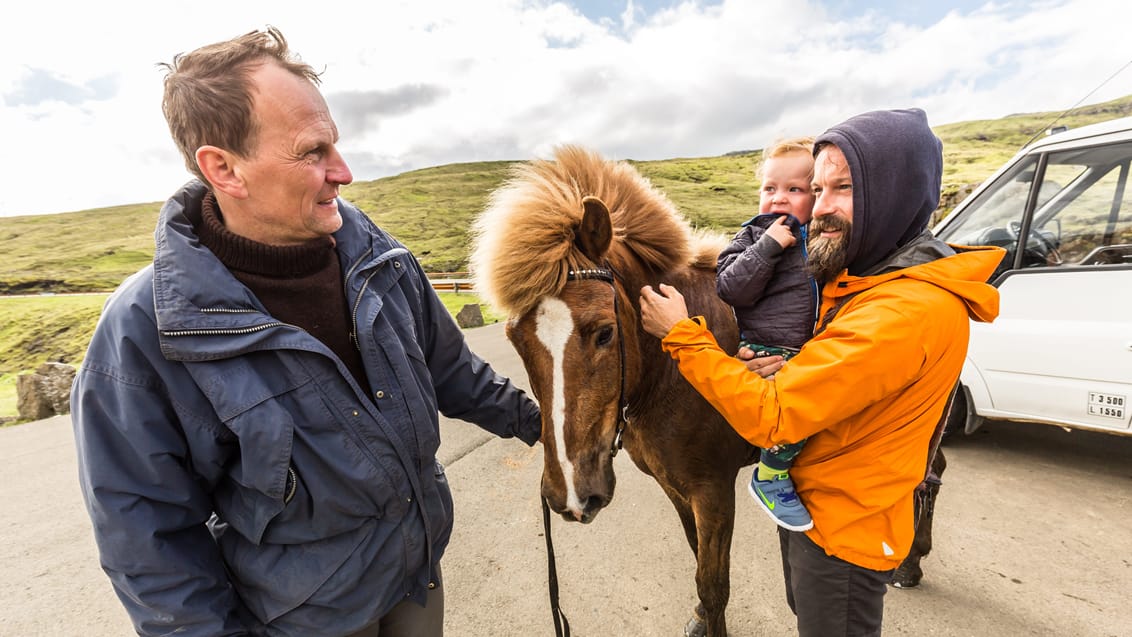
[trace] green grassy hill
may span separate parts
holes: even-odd
[[[161,203],[152,202],[61,214],[0,218],[0,295],[109,291],[152,259],[154,226]],[[415,252],[427,270],[438,272],[466,270],[470,222],[486,204],[489,194],[504,181],[510,161],[445,165],[350,185],[341,192]],[[90,297],[55,297],[42,303],[0,298],[0,416],[15,414],[14,379],[17,373],[33,369],[47,359],[78,363],[101,306]],[[732,232],[757,209],[759,184],[754,173],[762,152],[746,151],[722,156],[631,162],[675,203],[694,226]],[[938,126],[935,130],[944,143],[945,168],[941,216],[1031,139],[1044,132],[1057,113],[1039,112]],[[1132,114],[1132,96],[1081,108],[1056,123],[1074,127]]]
[[[0,294],[110,290],[151,259],[154,225],[161,203],[153,202],[61,214],[0,218],[0,253],[7,256],[0,265]],[[470,221],[486,204],[489,193],[503,182],[509,161],[443,165],[347,186],[341,193],[412,249],[429,271],[461,271],[466,269]],[[756,210],[759,186],[754,173],[762,152],[752,151],[711,157],[631,162],[679,207],[695,226],[731,231]],[[1043,112],[937,126],[935,130],[944,143],[945,164],[941,213],[958,203],[955,195],[981,182],[1051,122],[1057,113]],[[1132,114],[1132,96],[1082,108],[1057,123],[1075,127]],[[66,238],[66,250],[60,249],[60,238]]]

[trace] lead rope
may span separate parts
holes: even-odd
[[[570,637],[569,623],[559,604],[559,595],[555,559],[551,534],[550,510],[546,498],[541,498],[542,504],[544,531],[548,562],[549,598],[556,637]]]

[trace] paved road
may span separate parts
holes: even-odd
[[[935,550],[925,561],[926,579],[920,589],[888,592],[884,635],[1106,637],[1132,635],[1132,614],[1126,598],[1132,589],[1132,439],[1001,422],[969,438],[944,442],[950,465],[938,505]],[[97,563],[89,525],[78,492],[69,419],[59,418],[0,429],[0,565],[0,636],[119,637],[133,632]],[[542,464],[541,448],[495,439],[463,422],[445,421],[442,453],[456,501],[456,531],[444,562],[448,594],[446,632],[449,637],[553,635],[546,590],[546,565],[537,487]],[[554,522],[563,609],[578,637],[676,637],[694,602],[693,561],[673,510],[655,483],[638,472],[623,453],[617,460],[618,488],[613,504],[589,526]],[[733,549],[732,595],[728,615],[732,637],[774,637],[794,634],[783,596],[774,529],[745,494],[741,476],[736,491],[741,501]],[[526,379],[498,324],[467,332],[473,347],[507,374]]]

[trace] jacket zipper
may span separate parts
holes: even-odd
[[[358,319],[358,313],[363,296],[371,280],[381,268],[379,267],[369,274],[363,281],[363,283],[359,290],[353,307],[351,311],[351,327],[350,338],[358,351],[361,352],[357,323]]]
[[[813,321],[815,328],[820,318],[821,292],[820,287],[814,277],[807,272],[807,277],[810,289],[811,296],[814,302],[814,310]],[[808,226],[801,226],[801,245],[804,267],[808,262]]]
[[[161,332],[165,336],[173,337],[186,336],[238,335],[248,334],[279,326],[286,326],[295,327],[281,322],[273,322],[265,324],[246,328],[216,329],[186,330],[166,331]]]
[[[412,506],[412,498],[416,497],[418,501],[416,505],[421,513],[421,520],[425,529],[426,558],[426,567],[429,571],[428,578],[431,584],[432,578],[433,548],[431,539],[434,531],[430,528],[428,517],[422,503],[422,494],[420,490],[414,488],[414,478],[409,476],[409,491],[411,495],[409,501],[405,503]],[[351,312],[351,324],[352,330],[350,336],[356,348],[361,352],[360,343],[357,335],[358,313],[363,295],[372,279],[388,261],[385,261],[378,265],[363,281]],[[348,271],[347,281],[362,261],[368,252]],[[369,456],[369,446],[360,440],[361,448],[366,450]],[[419,467],[417,467],[417,476],[419,479]],[[410,450],[410,460],[413,454]],[[412,468],[410,461],[410,473]]]
[[[206,329],[162,331],[162,335],[170,337],[191,336],[234,335],[248,334],[279,326],[289,326],[289,324],[277,321],[245,328]],[[257,310],[247,309],[219,308],[201,308],[200,313],[229,313],[233,314],[246,313],[257,313]]]
[[[359,341],[357,337],[357,314],[363,293],[368,286],[368,284],[373,275],[372,274],[364,280],[354,304],[351,310],[351,330],[349,336],[351,341],[359,352],[361,351]],[[372,253],[372,247],[356,260],[347,272],[344,280],[344,284],[351,280],[354,273]]]

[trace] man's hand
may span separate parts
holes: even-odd
[[[784,358],[778,355],[757,357],[753,351],[745,347],[741,347],[736,356],[745,362],[749,370],[758,374],[763,378],[768,378],[772,376],[784,366],[785,362]]]
[[[642,326],[647,332],[659,338],[663,339],[675,324],[681,320],[688,318],[688,311],[684,298],[674,287],[664,284],[659,284],[659,293],[650,286],[644,286],[641,290],[640,303]]]

